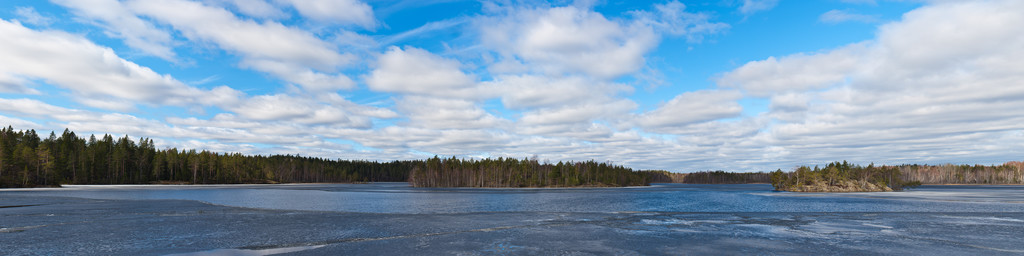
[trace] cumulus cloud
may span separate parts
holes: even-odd
[[[475,83],[475,78],[465,73],[460,70],[461,63],[455,60],[443,58],[421,49],[412,47],[407,47],[403,49],[396,47],[391,47],[377,59],[377,67],[365,79],[369,88],[377,91],[462,98],[473,97],[478,92],[473,90]]]
[[[778,92],[801,91],[824,88],[840,84],[857,74],[854,70],[863,65],[863,57],[868,48],[866,44],[855,44],[823,54],[796,54],[780,58],[770,57],[764,60],[750,62],[736,69],[723,74],[717,81],[720,86],[732,88],[741,88],[752,95],[762,97],[766,97]]]
[[[609,20],[599,13],[570,6],[564,7],[528,9],[517,10],[505,17],[481,19],[477,25],[481,31],[481,40],[484,45],[504,55],[507,61],[523,61],[540,72],[547,74],[579,73],[604,78],[614,78],[637,70],[644,65],[644,55],[657,45],[658,37],[650,27],[642,24],[622,24]]]
[[[391,43],[442,29],[469,29],[470,46],[451,44],[443,53],[410,46],[384,48],[359,78],[376,97],[366,106],[329,91],[354,87],[356,82],[337,70],[356,61],[353,55],[339,52],[338,48],[362,43],[367,51],[378,52],[374,39],[343,30],[326,36],[282,24],[293,8],[300,16],[333,26],[377,26],[371,9],[356,1],[334,2],[356,6],[353,10],[318,10],[363,12],[364,16],[320,17],[298,5],[314,2],[266,1],[205,0],[95,1],[96,5],[118,3],[122,9],[99,10],[76,2],[60,2],[82,19],[87,19],[128,44],[130,36],[166,47],[184,43],[217,48],[239,56],[238,66],[263,72],[306,90],[294,90],[286,84],[281,91],[263,95],[248,95],[227,86],[201,90],[117,56],[112,50],[66,32],[29,29],[17,22],[0,20],[0,89],[4,93],[50,93],[50,85],[84,105],[120,111],[140,103],[158,106],[214,106],[218,112],[211,117],[148,117],[77,109],[57,99],[0,98],[0,121],[24,128],[67,127],[78,132],[106,132],[156,137],[159,145],[255,153],[282,153],[369,160],[414,159],[438,154],[471,157],[533,157],[555,160],[610,160],[636,168],[683,170],[719,169],[756,171],[843,159],[861,163],[934,163],[1014,159],[1024,153],[1017,145],[1024,141],[1024,64],[1024,33],[1021,1],[937,1],[904,15],[902,20],[880,26],[875,39],[834,48],[765,58],[744,64],[713,79],[719,87],[681,93],[650,109],[629,99],[638,71],[653,68],[647,60],[664,36],[679,36],[691,42],[728,29],[728,25],[713,22],[713,14],[688,12],[687,5],[674,1],[618,15],[596,13],[592,2],[563,7],[505,6],[485,2],[486,13],[498,16],[460,18],[433,23],[383,40]],[[747,15],[772,8],[778,1],[745,1],[740,13]],[[170,35],[168,41],[147,34],[146,29]],[[844,20],[834,13],[826,19]]]
[[[552,107],[583,103],[597,100],[602,101],[606,100],[609,95],[632,90],[627,86],[593,79],[581,76],[554,77],[534,75],[497,76],[494,80],[486,82],[483,86],[488,90],[499,92],[503,105],[507,108],[520,110],[525,109]]]
[[[126,4],[133,12],[170,25],[192,41],[211,42],[223,49],[243,56],[242,66],[269,73],[288,82],[297,84],[310,91],[326,91],[351,88],[355,86],[352,80],[342,74],[332,74],[337,69],[354,61],[354,55],[338,52],[336,47],[320,39],[310,32],[290,27],[271,21],[258,22],[239,18],[229,11],[221,8],[184,0],[148,0],[144,1],[131,1]]]
[[[574,104],[568,104],[555,107],[541,108],[534,110],[524,112],[519,120],[520,124],[529,126],[542,125],[551,125],[574,124],[587,123],[599,119],[609,119],[617,117],[624,117],[629,112],[637,107],[636,103],[627,99],[610,99],[607,101],[592,101]]]
[[[397,110],[409,119],[408,125],[413,127],[437,129],[483,129],[499,127],[507,121],[494,116],[482,108],[478,102],[491,97],[494,93],[483,90],[476,82],[474,77],[461,71],[462,64],[456,60],[444,58],[418,48],[410,47],[403,48],[391,47],[377,59],[377,67],[365,79],[370,89],[378,91],[396,93],[402,96],[395,99]]]
[[[252,97],[237,105],[227,106],[225,108],[241,116],[250,120],[266,121],[270,120],[287,121],[303,124],[329,124],[365,128],[369,127],[373,124],[368,118],[351,115],[342,109],[331,106],[309,101],[308,99],[278,94],[274,95],[263,95]]]
[[[1024,30],[1018,24],[1024,22],[1024,15],[1014,11],[1024,7],[1020,1],[987,1],[983,2],[943,2],[920,8],[905,14],[903,20],[882,26],[875,40],[814,54],[803,54],[752,62],[724,75],[719,82],[726,86],[736,86],[757,95],[771,96],[772,113],[799,113],[799,115],[786,115],[768,130],[775,146],[805,161],[824,161],[839,155],[852,160],[886,163],[925,162],[940,163],[961,161],[974,155],[997,156],[989,159],[1013,159],[1021,150],[1001,147],[998,139],[1012,137],[1023,129],[1024,88],[1019,84],[1024,78],[1024,65],[1019,61],[1024,55]],[[1000,148],[1000,153],[982,149],[987,146]]]
[[[656,109],[638,116],[635,122],[638,126],[653,130],[678,127],[696,123],[705,122],[738,116],[743,109],[737,102],[743,95],[737,91],[717,91],[705,90],[682,93]]]
[[[356,0],[277,0],[280,2],[285,2],[293,6],[299,13],[308,18],[322,22],[357,25],[367,29],[372,29],[376,27],[376,20],[374,16],[372,8],[366,3]]]
[[[454,98],[446,98],[415,96],[407,96],[402,98],[396,103],[397,109],[409,118],[411,126],[435,129],[490,129],[502,127],[508,123],[507,121],[496,117],[485,110],[473,101],[465,100]]]
[[[342,126],[329,126],[323,125],[311,126],[290,120],[253,121],[228,113],[219,114],[208,120],[193,118],[168,118],[167,122],[120,113],[104,113],[66,108],[31,99],[0,99],[0,112],[25,117],[50,119],[46,125],[41,125],[25,120],[0,115],[0,120],[22,129],[48,129],[69,128],[81,136],[91,133],[139,136],[155,138],[158,147],[179,147],[202,150],[225,150],[253,154],[266,154],[270,153],[314,155],[334,158],[340,155],[361,156],[353,159],[387,159],[393,155],[373,157],[369,154],[354,152],[349,145],[326,142],[324,138],[310,133],[313,129],[332,130],[350,129]],[[256,149],[253,144],[275,145],[269,149]],[[317,114],[312,114],[304,118],[315,118]],[[409,159],[408,155],[397,159]]]
[[[225,99],[233,98],[238,92],[226,87],[208,91],[188,86],[170,76],[159,74],[150,69],[120,58],[111,49],[99,46],[79,36],[57,31],[38,31],[27,28],[18,23],[0,20],[0,36],[9,39],[0,41],[0,59],[5,59],[0,64],[0,72],[7,77],[16,77],[22,79],[41,79],[54,85],[69,89],[78,95],[77,100],[84,104],[101,108],[123,110],[129,109],[138,103],[182,106],[192,104],[205,105],[216,104]]]

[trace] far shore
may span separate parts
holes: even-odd
[[[0,192],[7,191],[24,191],[55,190],[79,188],[125,187],[236,187],[262,185],[280,185],[284,186],[307,185],[326,185],[388,183],[406,183],[404,182],[359,182],[355,183],[246,183],[240,184],[236,183],[218,184],[169,184],[165,183],[147,184],[68,184],[57,186],[53,186],[22,188],[0,188]],[[644,188],[653,187],[654,184],[677,184],[700,185],[770,185],[770,183],[746,183],[724,184],[707,184],[685,183],[675,183],[665,182],[663,183],[651,183],[653,186],[626,186],[622,187],[612,186],[587,186],[565,187],[556,186],[538,187],[431,187],[429,188],[452,189],[456,188],[461,189],[590,189],[613,188]],[[921,184],[925,186],[1024,186],[1024,184],[953,184]],[[870,192],[872,191],[846,191],[846,193],[851,193]],[[809,192],[812,193],[845,193],[843,192]],[[807,192],[795,192],[798,193],[809,193]]]

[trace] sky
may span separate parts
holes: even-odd
[[[0,4],[0,125],[36,130],[45,135],[69,129],[84,137],[93,134],[153,138],[158,148],[182,148],[251,154],[288,154],[336,159],[389,160],[441,157],[478,158],[514,157],[553,162],[596,160],[636,168],[688,172],[705,170],[766,171],[845,160],[861,164],[995,164],[1024,159],[1024,12],[1024,1],[1010,0],[820,0],[599,1],[311,0],[7,0]]]

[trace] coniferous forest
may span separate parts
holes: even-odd
[[[1013,161],[998,165],[985,166],[981,165],[955,165],[951,164],[937,165],[922,165],[918,164],[891,166],[876,166],[872,164],[865,166],[854,165],[844,161],[831,163],[822,168],[817,166],[813,167],[802,166],[791,172],[783,172],[779,170],[771,173],[771,181],[777,190],[820,190],[827,186],[834,190],[843,187],[851,187],[850,182],[866,187],[870,186],[882,190],[901,190],[906,187],[911,187],[923,184],[1012,184],[1017,185],[1024,184],[1024,163],[1017,161]]]
[[[355,160],[338,160],[288,155],[244,155],[237,153],[221,153],[171,148],[156,149],[152,139],[140,138],[137,143],[128,136],[115,138],[110,135],[85,139],[66,129],[59,135],[52,133],[42,139],[34,130],[18,131],[9,126],[0,130],[0,187],[23,187],[56,186],[64,184],[209,184],[256,183],[321,183],[376,182],[410,182],[413,186],[428,187],[452,187],[457,186],[482,187],[609,186],[649,185],[648,175],[624,167],[590,161],[552,164],[541,164],[534,160],[499,159],[467,160],[434,158],[425,160],[379,162]],[[417,175],[410,180],[410,174]]]
[[[674,183],[697,184],[741,184],[764,183],[771,183],[771,178],[769,173],[761,172],[728,172],[719,170],[715,171],[702,171],[690,173],[675,173],[662,170],[654,170],[650,171],[643,171],[649,174],[653,183]]]
[[[591,161],[581,162],[559,162],[555,164],[546,163],[542,164],[535,160],[506,158],[474,160],[442,159],[436,157],[428,159],[413,169],[410,175],[409,183],[417,187],[563,187],[586,186],[645,186],[650,184],[650,176],[643,172],[634,171],[628,168],[610,164]]]
[[[825,168],[802,166],[791,172],[753,173],[738,173],[719,171],[676,173],[664,171],[634,171],[626,167],[592,161],[578,162],[540,163],[536,160],[507,158],[472,160],[433,158],[429,159],[383,162],[356,160],[335,160],[294,155],[247,155],[173,148],[157,149],[152,139],[140,138],[136,141],[127,136],[115,138],[110,135],[81,137],[66,129],[60,134],[39,135],[33,130],[19,131],[9,127],[0,129],[0,187],[22,187],[55,186],[64,184],[178,184],[398,182],[406,182],[419,187],[561,187],[584,186],[632,186],[647,185],[652,182],[710,184],[770,183],[778,190],[796,191],[878,189],[900,190],[909,184],[1024,184],[1024,162],[1009,162],[999,166],[965,165],[940,165],[860,166],[842,162],[829,163]]]
[[[872,164],[865,167],[844,162],[831,162],[823,168],[816,166],[812,169],[806,166],[799,167],[793,172],[787,173],[777,170],[771,174],[771,181],[774,188],[781,191],[808,192],[847,192],[898,191],[908,187],[914,187],[920,185],[920,181],[904,181],[900,172],[900,168],[891,166],[883,166],[877,167]]]
[[[21,187],[54,186],[61,184],[147,184],[158,183],[191,184],[268,183],[289,182],[348,182],[407,181],[410,168],[417,165],[417,161],[402,161],[382,162],[335,160],[289,155],[253,156],[171,148],[167,149],[155,149],[152,139],[140,138],[137,143],[127,136],[117,138],[107,135],[97,138],[91,135],[87,140],[66,129],[60,136],[51,133],[43,139],[33,130],[17,131],[9,127],[0,129],[0,187]]]

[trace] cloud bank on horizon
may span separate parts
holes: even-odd
[[[503,1],[307,0],[54,0],[4,2],[0,13],[0,123],[20,129],[70,129],[82,135],[106,133],[153,138],[159,146],[257,154],[296,154],[329,158],[378,160],[419,159],[432,156],[537,158],[551,161],[595,159],[642,169],[764,171],[843,159],[858,163],[999,163],[1024,157],[1024,12],[1024,0],[830,1],[726,0],[711,3],[651,2],[607,3],[599,1],[509,3]]]

